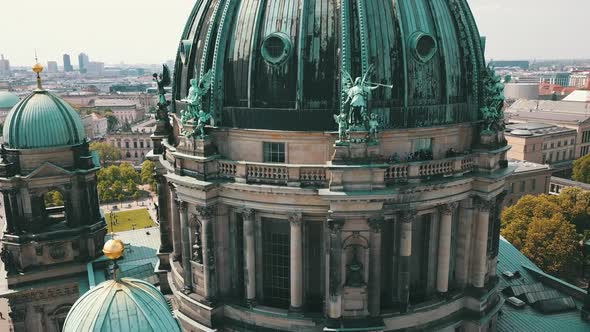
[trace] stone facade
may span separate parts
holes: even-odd
[[[548,165],[544,165],[523,161],[513,161],[508,164],[515,168],[515,172],[506,179],[506,189],[507,195],[504,201],[504,207],[507,207],[517,203],[519,199],[526,195],[535,195],[546,194],[550,193],[551,175],[553,171]]]
[[[345,148],[366,155],[372,152],[377,159],[365,164],[351,162],[335,165],[333,157],[339,154],[335,133],[297,133],[228,129],[212,129],[210,141],[190,140],[181,136],[176,147],[164,142],[165,154],[149,156],[159,162],[160,222],[162,233],[162,253],[170,252],[170,259],[161,254],[161,267],[168,267],[169,272],[161,275],[161,283],[173,293],[178,307],[178,316],[186,330],[208,331],[203,325],[230,331],[246,326],[266,326],[285,331],[313,331],[371,317],[376,331],[415,327],[442,327],[451,316],[456,317],[449,325],[469,330],[486,330],[493,321],[501,303],[494,290],[500,207],[507,177],[513,168],[501,168],[508,147],[491,151],[484,149],[451,157],[445,156],[447,150],[463,151],[472,144],[471,125],[390,131],[382,133],[376,146],[369,151],[367,146],[352,144]],[[412,150],[412,140],[426,137],[432,138],[433,160],[407,163],[374,162],[382,155],[403,154]],[[264,163],[264,142],[285,143],[285,164]],[[472,321],[464,311],[478,315],[488,313],[491,321]],[[312,318],[321,313],[328,318],[324,326]],[[219,153],[205,153],[207,144],[215,144]],[[272,263],[284,256],[287,262],[282,268]],[[274,313],[272,320],[265,312]]]
[[[120,149],[122,153],[122,161],[131,163],[135,165],[141,165],[145,158],[152,148],[151,133],[147,132],[121,132],[119,133],[114,133],[108,134],[106,140],[112,145]]]

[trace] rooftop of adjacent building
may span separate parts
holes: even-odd
[[[515,170],[513,174],[516,175],[527,172],[537,171],[542,170],[547,170],[551,169],[550,165],[540,164],[527,161],[519,160],[510,160],[509,162],[509,166],[511,166],[515,168]]]
[[[563,187],[577,187],[585,190],[590,191],[590,184],[588,184],[581,182],[568,179],[554,176],[552,176],[551,179],[551,184],[555,184],[559,185]]]
[[[527,137],[533,137],[552,136],[558,134],[570,134],[574,135],[578,132],[574,129],[563,127],[557,126],[552,124],[533,122],[527,122],[525,123],[520,123],[510,124],[506,126],[506,136]]]
[[[563,101],[574,102],[590,103],[590,90],[576,90],[563,99]]]
[[[538,100],[527,100],[521,99],[513,103],[510,107],[506,109],[506,117],[512,120],[522,119],[525,120],[532,120],[540,122],[550,122],[557,121],[577,123],[581,123],[590,119],[590,103],[586,103],[562,101]]]
[[[566,299],[571,298],[577,309],[561,311],[559,307],[552,304],[544,305],[535,305],[539,310],[526,303],[525,307],[518,308],[506,302],[498,319],[498,331],[554,331],[581,332],[590,330],[590,323],[581,319],[580,310],[583,297],[586,296],[586,291],[545,273],[516,248],[505,239],[501,238],[500,242],[498,262],[498,273],[500,281],[500,288],[506,291],[510,287],[536,284],[537,288],[546,294],[551,294]],[[544,309],[555,309],[558,311],[551,314],[543,313]],[[518,271],[519,277],[508,277],[509,273],[513,274]],[[527,298],[526,293],[520,297]],[[508,296],[503,294],[504,299]]]

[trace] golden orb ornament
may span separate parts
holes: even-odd
[[[106,257],[112,260],[120,259],[119,258],[123,255],[125,248],[124,244],[121,240],[115,239],[111,239],[104,244],[103,248],[103,252]]]
[[[44,69],[44,68],[40,63],[36,63],[32,68],[33,72],[37,73],[35,74],[40,74]]]

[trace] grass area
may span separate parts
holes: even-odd
[[[117,212],[112,213],[115,217],[116,223],[112,224],[111,221],[111,214],[106,212],[106,217],[108,232],[118,232],[131,230],[135,229],[139,229],[156,226],[149,214],[147,209],[144,208],[140,209]],[[114,229],[110,228],[113,226]]]

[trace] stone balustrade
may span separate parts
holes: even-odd
[[[329,165],[294,165],[248,162],[242,162],[226,160],[218,160],[217,165],[218,178],[232,179],[239,183],[256,183],[296,187],[305,186],[327,187],[329,180]],[[471,172],[475,166],[475,160],[472,155],[436,160],[418,162],[390,164],[385,171],[385,182],[390,183],[398,181],[405,181],[415,179],[423,179],[440,176],[449,176]]]

